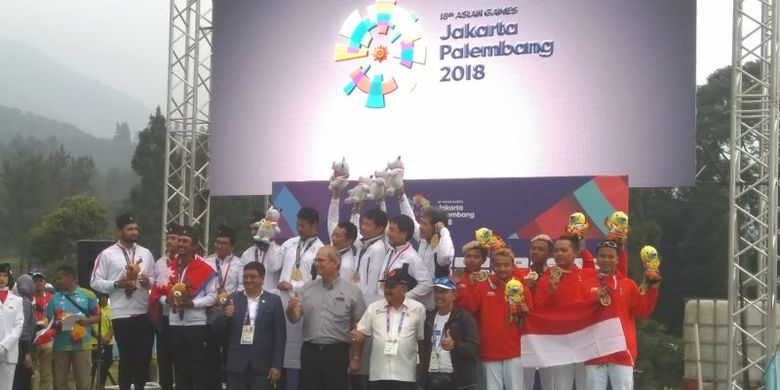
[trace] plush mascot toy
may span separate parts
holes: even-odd
[[[584,238],[589,228],[589,225],[586,218],[584,214],[580,212],[576,212],[570,215],[568,225],[564,229],[566,233],[571,236],[576,237],[581,240]]]
[[[329,189],[332,191],[340,191],[344,189],[348,184],[349,172],[349,166],[344,157],[340,162],[333,161],[332,166],[333,173],[332,174],[329,181]]]
[[[388,163],[387,170],[387,186],[386,195],[391,196],[396,195],[400,193],[401,188],[403,188],[404,166],[400,156],[392,163]]]
[[[640,252],[640,256],[642,263],[643,271],[644,269],[645,282],[642,286],[655,284],[661,281],[660,268],[661,260],[656,249],[653,247],[648,245],[643,247]]]
[[[629,219],[627,215],[622,211],[616,211],[613,215],[604,221],[605,225],[608,230],[608,239],[618,241],[622,241],[622,238],[615,234],[616,233],[623,236],[627,235],[629,231]]]
[[[375,171],[371,184],[369,188],[369,192],[367,196],[368,199],[378,203],[384,199],[387,188],[387,173],[384,171]]]
[[[345,199],[345,203],[350,204],[358,204],[364,201],[367,197],[369,193],[369,189],[371,184],[371,179],[366,177],[360,176],[356,185],[351,189],[347,193],[347,198]]]
[[[281,210],[276,208],[272,205],[270,205],[266,213],[264,218],[260,221],[257,234],[252,238],[257,242],[261,242],[267,244],[269,244],[276,234],[279,234],[281,230],[278,225]]]
[[[505,290],[505,299],[508,304],[508,310],[507,323],[510,324],[515,323],[518,325],[522,325],[522,313],[521,304],[525,302],[524,290],[522,282],[513,278],[506,283]]]

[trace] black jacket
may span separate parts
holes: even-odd
[[[476,368],[479,358],[479,334],[476,322],[472,315],[456,305],[452,311],[443,331],[449,330],[451,335],[455,342],[455,348],[450,354],[454,370],[454,383],[456,389],[473,387],[477,383]],[[420,363],[418,367],[418,386],[425,388],[432,349],[432,339],[434,322],[436,315],[436,310],[427,314],[425,322],[425,339],[424,346],[420,352]]]

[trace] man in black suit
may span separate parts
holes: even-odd
[[[243,269],[244,291],[233,293],[224,311],[224,315],[214,321],[213,326],[229,331],[229,346],[226,367],[228,378],[228,388],[232,390],[271,390],[280,378],[286,340],[286,326],[284,309],[279,296],[262,290],[265,273],[264,265],[255,261],[245,265]]]

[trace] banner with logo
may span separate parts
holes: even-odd
[[[269,194],[273,180],[316,180],[325,176],[331,162],[344,156],[360,175],[381,168],[400,153],[411,168],[408,179],[607,175],[629,174],[632,186],[682,186],[694,183],[696,0],[615,1],[527,0],[239,0],[214,2],[213,18],[212,97],[210,103],[211,195],[248,195]]]
[[[431,180],[405,180],[405,191],[415,213],[419,217],[420,210],[429,206],[437,206],[447,211],[449,216],[448,226],[451,232],[456,249],[456,256],[461,256],[461,246],[474,238],[474,231],[481,227],[488,227],[502,236],[518,257],[524,257],[528,254],[530,238],[540,233],[549,234],[553,239],[561,235],[571,213],[584,212],[591,227],[587,238],[592,242],[603,239],[606,235],[605,219],[618,210],[628,212],[628,176],[581,176],[575,177],[518,178]],[[295,225],[297,212],[304,206],[316,208],[319,212],[321,221],[319,235],[323,242],[330,243],[326,225],[330,195],[327,181],[310,181],[306,182],[274,182],[272,200],[274,206],[282,209],[280,225],[282,233],[277,237],[280,241],[298,234]],[[392,216],[400,213],[396,197],[386,198],[388,215]],[[352,206],[344,203],[342,196],[339,219],[348,222]],[[365,211],[376,206],[368,200],[364,206]],[[354,186],[354,180],[347,188]]]

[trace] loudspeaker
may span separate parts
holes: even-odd
[[[115,243],[115,241],[99,240],[79,240],[77,243],[78,265],[77,269],[78,279],[78,283],[80,287],[86,288],[91,290],[90,284],[91,276],[94,264],[97,257],[103,250]]]

